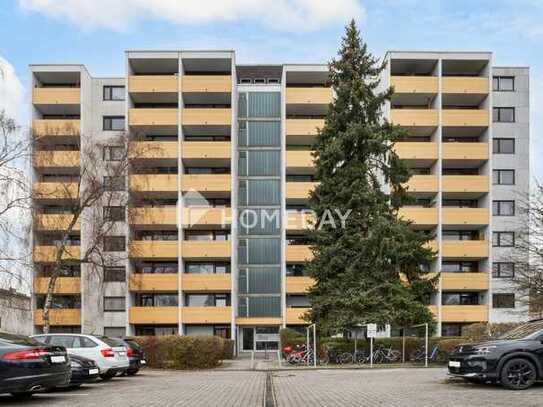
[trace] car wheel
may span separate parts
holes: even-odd
[[[126,375],[128,376],[132,376],[136,375],[139,371],[139,369],[134,369],[136,370],[130,370],[126,371]]]
[[[113,374],[108,373],[104,374],[100,374],[100,378],[104,381],[108,381],[112,379],[115,375]]]
[[[505,363],[501,372],[501,382],[504,387],[513,390],[523,390],[528,388],[533,385],[537,377],[536,367],[531,361],[521,358],[513,358]]]
[[[13,392],[15,393],[11,393],[14,398],[18,400],[23,400],[31,398],[33,394],[32,392]]]

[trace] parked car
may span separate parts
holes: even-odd
[[[144,352],[141,346],[134,341],[129,338],[123,339],[122,340],[124,344],[127,348],[127,355],[129,359],[129,367],[126,371],[126,375],[130,376],[135,375],[139,372],[140,369],[146,365],[145,356]]]
[[[80,334],[48,334],[33,336],[38,340],[46,344],[64,346],[67,350],[69,354],[80,356],[93,360],[98,366],[99,370],[99,375],[102,380],[109,380],[118,374],[122,374],[128,369],[129,365],[126,348],[121,340],[111,338],[104,336],[100,336]]]
[[[478,343],[463,344],[455,348],[449,356],[449,363],[448,367],[450,375],[460,377],[472,382],[498,382],[506,388],[516,390],[526,389],[533,385],[535,381],[543,379],[543,320],[535,320],[522,325],[501,336],[497,340]]]
[[[29,337],[0,332],[0,393],[9,393],[19,398],[29,397],[35,392],[59,386],[65,385],[69,382],[71,373],[68,356],[65,348],[60,346],[45,345]]]
[[[99,369],[97,364],[93,360],[83,357],[72,354],[69,354],[70,365],[71,369],[71,378],[68,387],[72,388],[76,388],[80,386],[84,383],[90,382],[96,380],[99,376]]]

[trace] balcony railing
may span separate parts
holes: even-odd
[[[63,231],[68,229],[72,221],[73,221],[74,215],[70,214],[36,214],[35,217],[35,231]],[[80,231],[80,220],[78,219],[72,228],[73,231]]]
[[[474,322],[488,322],[488,305],[443,305],[442,308],[442,322],[451,323]]]
[[[34,155],[33,163],[35,168],[42,169],[57,169],[78,168],[80,165],[80,151],[36,151]]]
[[[470,290],[468,291],[483,290],[488,290],[489,286],[489,275],[486,273],[449,273],[445,272],[441,273],[442,281],[442,290],[457,291]]]
[[[214,259],[218,260],[223,259],[230,259],[231,255],[231,241],[184,241],[182,245],[182,256],[186,259]]]
[[[308,290],[314,285],[314,281],[311,277],[301,276],[297,277],[293,276],[286,276],[286,292],[289,294],[307,294]]]
[[[489,94],[489,79],[485,77],[442,77],[442,93],[449,94]]]
[[[442,257],[454,259],[480,259],[488,257],[489,247],[487,240],[478,240],[456,241],[448,240],[442,242]]]
[[[179,315],[179,308],[175,306],[170,306],[166,307],[129,307],[129,323],[132,324],[178,324],[179,320],[178,313]]]
[[[287,324],[298,325],[306,325],[310,323],[303,318],[306,313],[310,311],[310,308],[287,308],[286,311],[286,316]]]
[[[128,77],[128,91],[131,93],[178,93],[178,76],[174,75],[133,75]]]
[[[232,77],[229,75],[184,75],[182,78],[182,91],[185,93],[230,93],[232,90]]]
[[[80,120],[76,119],[63,120],[43,119],[34,119],[32,124],[33,135],[36,137],[55,136],[80,136]]]
[[[49,316],[49,322],[51,326],[77,326],[81,325],[81,309],[50,309]],[[40,326],[44,325],[43,316],[43,309],[35,309],[34,312],[34,325]]]
[[[442,223],[445,225],[454,225],[459,226],[466,225],[483,226],[489,224],[489,210],[486,208],[458,208],[446,207],[442,209]]]
[[[129,176],[130,190],[137,192],[178,192],[178,174],[135,174]]]
[[[292,263],[299,263],[309,261],[313,258],[313,254],[311,250],[309,245],[286,245],[286,261]]]
[[[487,127],[489,124],[489,114],[488,110],[482,109],[442,109],[442,125],[448,127]]]
[[[174,259],[178,257],[178,241],[132,241],[129,245],[129,255],[131,258],[150,259]]]
[[[178,292],[178,274],[173,273],[153,274],[138,273],[136,274],[130,274],[129,279],[129,290],[135,292]]]
[[[394,88],[394,94],[437,94],[438,90],[438,77],[432,76],[391,76],[391,84]]]
[[[177,225],[177,208],[172,206],[173,207],[146,207],[130,208],[128,214],[129,224],[137,226],[173,226]]]
[[[176,160],[178,157],[178,143],[175,141],[139,141],[130,143],[129,154],[129,159],[139,159],[143,160],[147,159],[154,160],[169,159]]]
[[[36,105],[75,105],[80,104],[81,96],[79,88],[67,88],[63,87],[59,88],[48,87],[46,88],[34,88],[32,94],[32,103]]]
[[[231,292],[231,274],[182,274],[182,287],[183,291],[198,292]]]
[[[81,290],[80,279],[79,277],[60,277],[56,280],[53,292],[55,294],[64,294],[68,295],[73,294],[80,294]],[[50,277],[35,277],[33,284],[34,294],[46,294],[48,290],[48,286],[50,281]]]
[[[177,126],[179,113],[178,109],[174,108],[131,108],[129,111],[129,118],[128,122],[130,126]]]

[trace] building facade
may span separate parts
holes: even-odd
[[[11,290],[0,289],[0,331],[13,334],[28,335],[32,333],[32,323],[31,300],[30,296]]]
[[[93,79],[82,65],[31,65],[33,89],[33,134],[40,139],[34,159],[34,188],[39,194],[34,233],[35,279],[33,301],[35,331],[43,324],[41,309],[56,239],[59,235],[67,204],[65,190],[80,177],[83,148],[100,142],[102,166],[127,146],[113,144],[117,134],[126,134],[133,165],[120,183],[118,205],[103,209],[115,214],[109,246],[116,259],[97,276],[76,262],[93,226],[82,220],[73,238],[68,266],[57,284],[51,319],[52,330],[93,332],[113,335],[212,334],[235,338],[240,351],[277,348],[279,327],[304,327],[302,316],[310,306],[305,290],[313,283],[304,272],[304,262],[312,257],[305,234],[312,215],[307,210],[309,192],[315,185],[311,146],[332,99],[326,65],[236,65],[234,51],[127,51],[125,77]],[[430,269],[441,273],[439,289],[429,305],[439,321],[438,334],[455,335],[465,323],[526,319],[526,315],[507,280],[515,270],[506,260],[521,219],[515,216],[516,194],[527,192],[529,179],[528,69],[493,67],[491,53],[389,52],[381,84],[395,87],[395,94],[383,113],[390,120],[406,129],[408,136],[396,145],[396,151],[414,171],[408,190],[417,198],[416,204],[402,209],[401,215],[436,237],[432,244],[438,254]]]

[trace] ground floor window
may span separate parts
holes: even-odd
[[[178,325],[164,325],[162,326],[137,326],[135,330],[136,336],[157,336],[174,335],[178,335]]]
[[[442,330],[441,335],[444,336],[461,336],[462,334],[462,324],[442,324]]]

